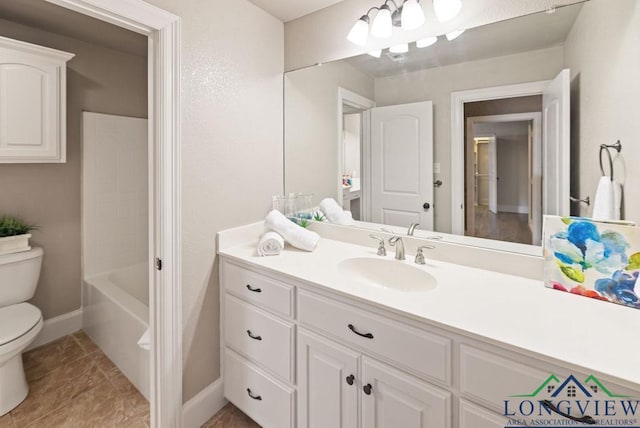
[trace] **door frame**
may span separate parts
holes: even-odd
[[[370,127],[369,116],[364,113],[377,105],[373,100],[342,87],[338,87],[337,101],[338,103],[337,114],[338,168],[336,182],[338,186],[336,199],[339,205],[342,206],[343,200],[342,172],[344,169],[344,110],[343,105],[347,105],[362,111],[361,126],[361,151],[360,155],[361,163],[361,220],[367,219],[370,212],[369,205],[370,198],[366,191],[370,191],[370,169],[368,160],[370,159]]]
[[[465,132],[464,104],[470,102],[484,101],[535,95],[540,95],[552,80],[546,80],[517,84],[452,92],[451,97],[451,234],[464,235],[465,229],[465,202],[464,187],[465,181],[464,176]]]
[[[127,0],[45,0],[51,3],[138,33],[148,37],[149,186],[149,204],[150,220],[149,224],[150,314],[149,326],[151,335],[150,370],[150,396],[151,426],[165,428],[182,427],[182,297],[181,291],[180,162],[181,121],[180,116],[180,57],[181,49],[179,17],[143,1]],[[161,260],[162,265],[160,270],[153,268],[157,259]]]

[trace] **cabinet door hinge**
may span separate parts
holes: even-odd
[[[161,259],[160,258],[156,258],[155,264],[158,271],[161,271],[162,269],[163,263]]]

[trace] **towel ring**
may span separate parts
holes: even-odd
[[[601,144],[600,149],[599,160],[602,176],[606,176],[602,160],[602,154],[605,150],[608,158],[610,169],[610,178],[612,182],[614,180],[613,159],[611,155],[610,148],[615,149],[619,154],[622,147],[619,139],[615,144],[611,145]]]

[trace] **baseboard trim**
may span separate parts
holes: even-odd
[[[516,213],[521,214],[528,214],[528,206],[506,205],[498,205],[498,212]]]
[[[227,401],[223,395],[223,380],[220,378],[208,386],[184,404],[183,409],[183,428],[199,428],[221,409],[226,405]]]
[[[82,329],[82,307],[80,309],[70,312],[45,320],[42,331],[41,332],[34,341],[26,350],[30,350],[48,343]]]

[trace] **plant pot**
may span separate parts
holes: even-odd
[[[19,235],[0,238],[0,255],[12,254],[13,253],[22,252],[31,250],[31,247],[29,245],[29,240],[32,234],[23,234]]]

